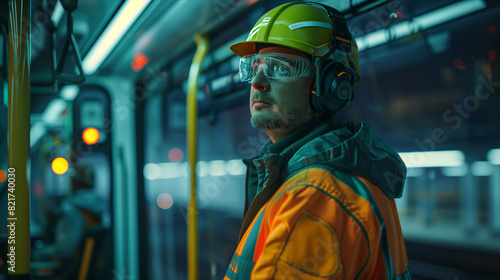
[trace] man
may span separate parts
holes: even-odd
[[[352,99],[352,85],[359,80],[357,48],[347,28],[343,15],[335,9],[315,3],[296,2],[278,6],[261,17],[249,34],[247,41],[233,44],[230,49],[241,57],[240,66],[240,79],[251,83],[250,99],[251,123],[266,132],[270,139],[261,149],[258,157],[247,160],[246,205],[239,243],[224,279],[411,279],[406,252],[394,199],[402,194],[406,169],[398,154],[381,141],[366,124],[339,123],[334,114]]]

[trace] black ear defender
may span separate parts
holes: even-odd
[[[323,9],[329,17],[332,25],[332,49],[322,57],[318,58],[314,61],[316,69],[316,80],[311,91],[310,97],[311,105],[314,111],[321,113],[332,114],[340,110],[350,102],[353,96],[353,86],[356,74],[353,63],[348,53],[351,53],[351,35],[348,29],[345,18],[339,11],[333,8],[319,3],[311,2],[306,3]],[[347,68],[342,61],[347,57],[350,65]],[[327,59],[333,55],[335,60]]]
[[[353,94],[352,85],[352,81],[350,76],[343,67],[336,63],[329,63],[320,74],[322,76],[317,76],[316,80],[315,90],[313,89],[310,99],[313,110],[320,113],[332,114],[340,110],[344,107],[351,101]],[[322,91],[321,95],[317,94]],[[319,83],[320,87],[317,87]]]

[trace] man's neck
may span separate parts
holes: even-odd
[[[267,129],[266,128],[262,129],[269,137],[273,143],[275,143],[291,134],[298,129],[303,126],[307,124],[309,122],[307,122],[300,125],[288,128]]]
[[[262,128],[262,129],[269,137],[273,143],[275,143],[291,134],[300,128],[304,126],[309,124],[312,120],[316,119],[322,116],[324,116],[324,114],[320,114],[316,113],[312,116],[314,117],[308,121],[307,121],[295,126],[287,128],[274,128],[276,129]]]

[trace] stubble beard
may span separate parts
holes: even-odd
[[[254,115],[250,118],[250,122],[253,127],[256,128],[273,130],[286,129],[298,126],[312,119],[314,112],[311,107],[306,108],[308,109],[303,109],[296,107],[283,112],[279,112],[273,111],[272,113],[264,114],[258,114]]]

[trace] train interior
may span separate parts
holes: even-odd
[[[250,84],[239,81],[239,58],[228,49],[232,43],[245,40],[254,23],[267,11],[287,1],[277,0],[109,0],[39,0],[33,1],[1,0],[0,12],[0,220],[8,221],[10,157],[15,158],[17,150],[9,150],[9,133],[17,129],[29,132],[26,168],[16,167],[17,184],[27,177],[29,233],[23,241],[30,245],[27,256],[16,255],[17,262],[26,261],[30,279],[188,279],[191,259],[196,261],[200,279],[223,279],[237,243],[243,214],[246,167],[241,160],[255,156],[268,137],[264,132],[251,126],[248,105]],[[408,169],[403,197],[396,200],[413,279],[500,279],[500,82],[498,54],[500,50],[500,2],[491,0],[316,0],[344,12],[350,30],[358,45],[362,80],[354,88],[354,100],[337,115],[342,122],[365,122],[403,158]],[[10,65],[24,58],[14,57],[8,47],[14,31],[28,34],[20,44],[28,44],[29,82],[25,83],[28,112],[16,110],[11,87],[18,78],[8,73],[21,73]],[[189,155],[193,153],[190,142],[188,94],[192,90],[197,107],[194,121],[196,133],[191,141],[196,144],[196,209],[190,209]],[[7,279],[8,227],[0,227],[0,279]],[[198,220],[193,225],[199,244],[190,244],[188,233],[194,212]],[[64,250],[68,256],[64,259],[53,251]],[[57,248],[59,239],[64,239],[66,248]],[[20,115],[30,116],[23,125]],[[64,222],[68,213],[76,217]],[[72,224],[80,218],[82,224]]]

